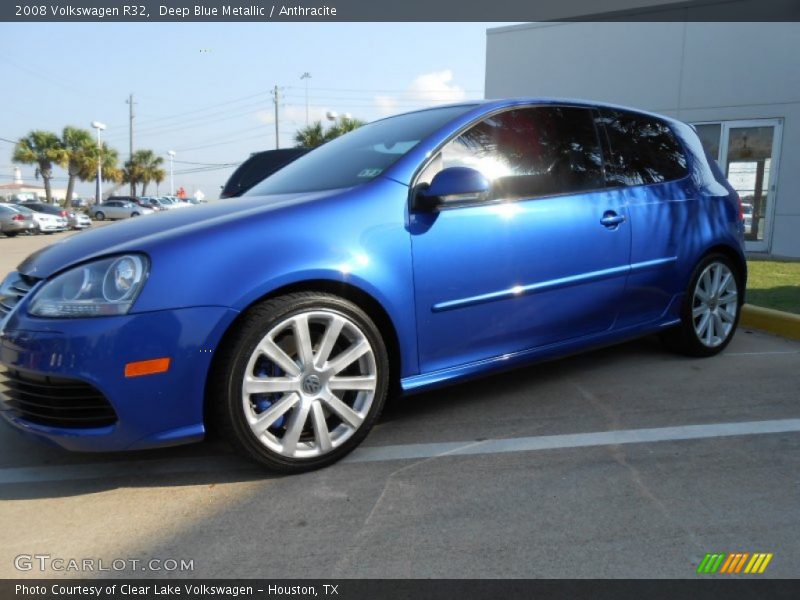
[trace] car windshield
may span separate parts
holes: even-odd
[[[343,136],[324,144],[273,174],[247,192],[246,196],[306,192],[352,187],[374,179],[413,148],[423,139],[448,122],[471,109],[475,105],[459,105],[425,110],[383,119],[361,127]]]

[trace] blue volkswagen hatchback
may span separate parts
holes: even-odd
[[[389,393],[413,391],[658,332],[669,346],[695,356],[720,353],[735,333],[746,279],[741,208],[737,196],[689,126],[667,118],[620,107],[575,101],[523,99],[462,104],[418,111],[377,121],[316,149],[259,184],[243,198],[144,217],[71,237],[33,254],[5,279],[0,290],[2,315],[3,415],[17,428],[72,450],[99,451],[138,449],[200,440],[210,427],[222,431],[238,449],[272,469],[293,472],[326,466],[352,450],[374,425]]]

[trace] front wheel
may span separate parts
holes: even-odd
[[[138,212],[132,212],[130,216],[133,217],[141,216],[140,215],[140,213]]]
[[[385,344],[377,327],[367,314],[354,304],[340,297],[321,293],[295,293],[263,302],[247,312],[220,348],[212,376],[210,402],[216,403],[216,423],[238,450],[273,470],[288,473],[307,471],[329,465],[353,450],[366,436],[383,409],[389,386],[389,360]]]
[[[5,236],[8,237],[14,237],[19,233],[15,231],[8,231],[10,232],[5,232]]]
[[[713,254],[706,257],[696,266],[689,283],[682,309],[680,325],[662,334],[662,338],[670,348],[689,355],[702,357],[715,355],[722,351],[730,342],[738,325],[742,301],[743,283],[740,270],[730,258],[721,254]]]
[[[105,218],[105,216],[103,212],[101,211],[99,211],[95,213],[95,219],[99,221],[103,221]]]

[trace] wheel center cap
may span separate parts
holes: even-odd
[[[304,378],[302,382],[302,386],[303,392],[310,395],[314,395],[318,394],[322,387],[321,382],[319,378],[316,374],[310,374]]]

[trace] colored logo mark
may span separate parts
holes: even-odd
[[[759,574],[764,573],[773,556],[773,553],[752,553],[741,552],[737,553],[707,553],[697,568],[697,573],[702,574]]]

